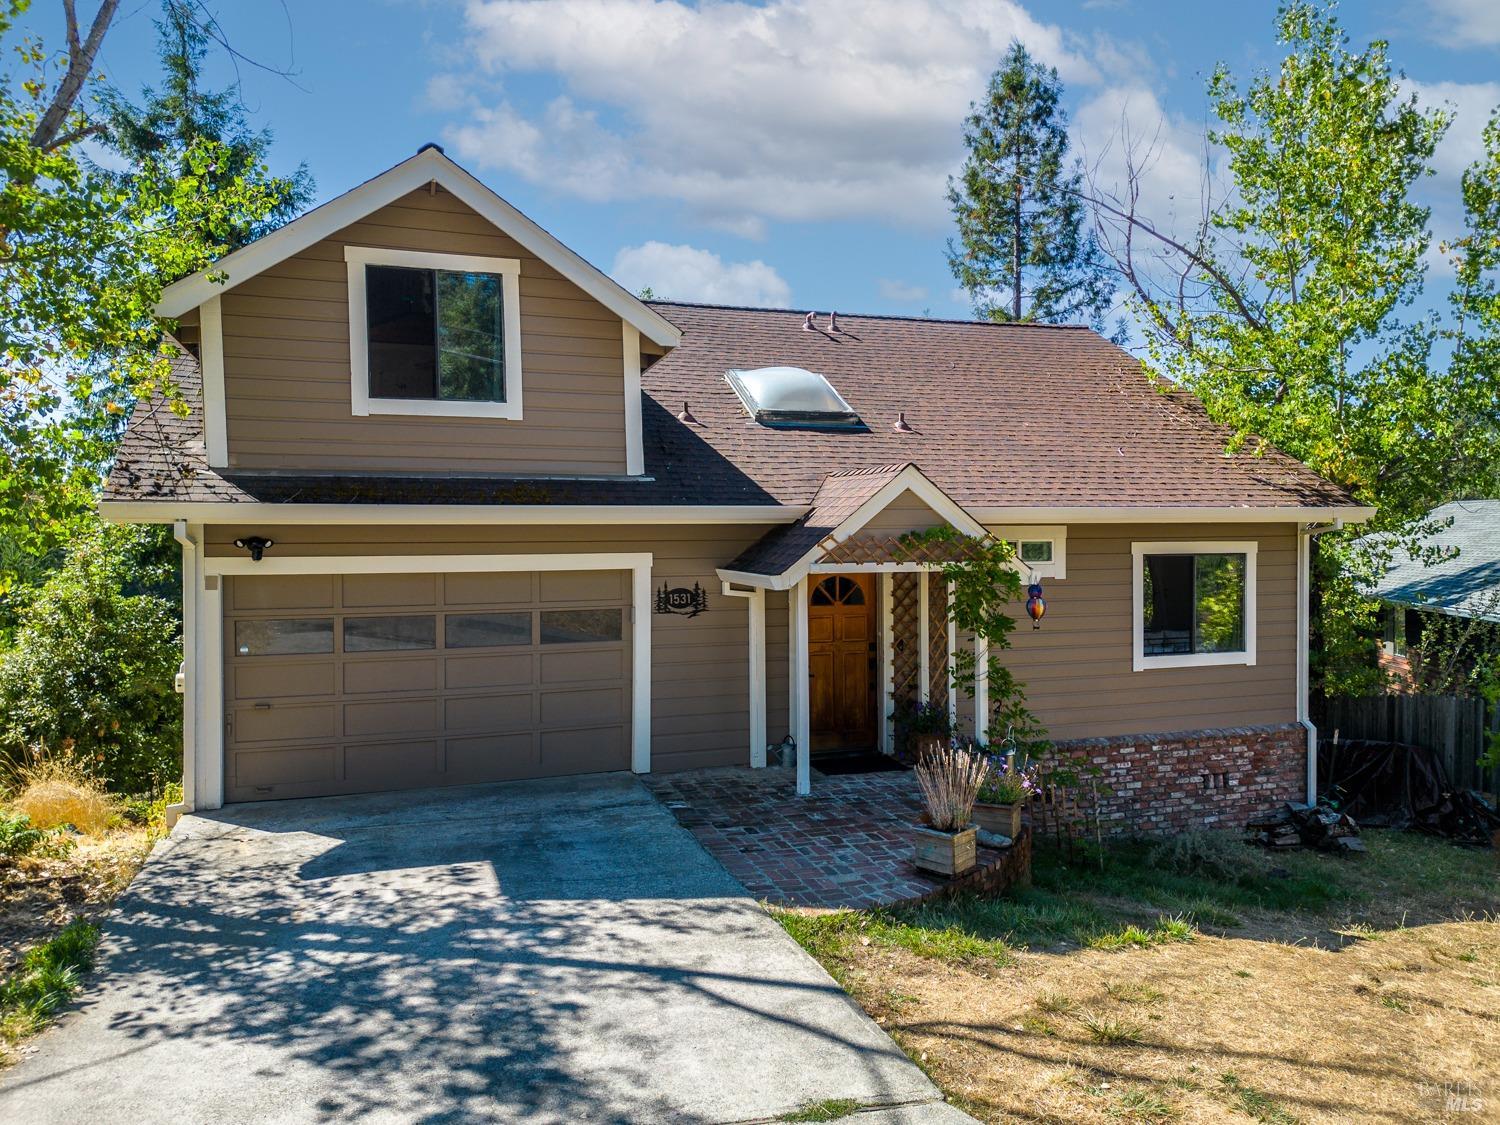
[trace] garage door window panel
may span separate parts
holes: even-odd
[[[528,612],[506,612],[500,613],[450,614],[445,619],[445,648],[479,648],[530,645],[532,641],[532,614]]]
[[[344,620],[344,652],[427,650],[436,648],[436,617],[428,615],[412,616],[349,617]]]
[[[296,618],[292,619],[243,619],[235,622],[235,650],[238,656],[264,656],[314,654],[331,654],[334,650],[334,620],[330,618]]]
[[[623,638],[623,615],[620,609],[571,609],[567,610],[545,610],[540,613],[540,640],[543,645],[617,642]]]

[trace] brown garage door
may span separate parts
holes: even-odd
[[[226,801],[245,801],[361,792],[625,769],[630,763],[629,574],[614,571],[501,574],[326,575],[231,578],[226,591]]]

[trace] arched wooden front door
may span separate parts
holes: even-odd
[[[877,662],[874,583],[871,575],[830,575],[818,582],[810,591],[808,615],[810,720],[813,753],[875,747],[877,740],[876,674]]]

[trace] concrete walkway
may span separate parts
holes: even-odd
[[[630,776],[608,776],[403,794],[264,804],[187,818],[155,852],[108,924],[103,963],[76,1009],[37,1041],[34,1054],[0,1077],[0,1120],[20,1122],[361,1121],[728,1122],[770,1119],[813,1101],[840,1097],[897,1109],[871,1118],[889,1122],[965,1121],[901,1052]]]

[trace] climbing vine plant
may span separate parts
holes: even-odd
[[[1023,685],[999,659],[998,652],[1010,647],[1010,635],[1017,622],[1006,610],[1022,599],[1023,585],[1011,544],[997,538],[969,536],[946,525],[904,534],[899,540],[908,561],[926,561],[936,552],[948,558],[934,567],[951,586],[947,615],[959,631],[987,641],[988,713],[983,733],[986,743],[996,744],[1009,735],[1023,753],[1033,757],[1051,749],[1046,730],[1028,706]],[[961,648],[956,652],[951,673],[958,688],[973,700],[979,671],[976,653]]]

